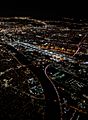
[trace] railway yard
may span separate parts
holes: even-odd
[[[84,20],[74,21],[74,19],[67,18],[63,18],[57,21],[47,20],[39,20],[28,17],[17,17],[5,18],[1,17],[0,20],[0,119],[19,120],[37,120],[35,119],[46,120],[88,120],[88,21]]]

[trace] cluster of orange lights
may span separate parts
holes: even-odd
[[[63,48],[61,48],[57,46],[47,46],[49,45],[45,46],[44,45],[40,46],[37,46],[43,49],[48,49],[54,51],[58,51],[66,54],[73,55],[74,54],[76,50],[68,49],[61,47]]]

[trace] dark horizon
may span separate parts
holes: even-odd
[[[55,6],[52,7],[52,6],[48,8],[47,6],[43,7],[38,7],[40,8],[36,7],[31,7],[33,6],[29,7],[31,6],[27,7],[29,6],[25,7],[27,6],[23,7],[8,7],[8,8],[6,7],[4,11],[4,8],[0,8],[0,17],[7,17],[22,16],[28,16],[38,19],[50,19],[57,20],[62,17],[67,17],[72,18],[79,19],[83,18],[81,19],[88,19],[87,10],[78,8],[75,8],[75,6],[71,7],[71,6],[67,8],[62,6],[61,8],[60,5],[58,7],[54,8]]]

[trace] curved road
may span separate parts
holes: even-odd
[[[62,120],[62,116],[61,107],[59,95],[56,88],[52,82],[50,80],[46,74],[46,70],[47,68],[46,66],[45,71],[41,70],[41,68],[37,68],[28,60],[27,59],[24,55],[24,54],[21,53],[16,50],[13,46],[2,43],[0,43],[1,44],[3,44],[5,48],[11,52],[11,53],[15,53],[15,56],[16,58],[21,64],[26,65],[30,68],[30,69],[38,78],[43,88],[45,94],[46,104],[45,110],[46,110],[45,120]]]

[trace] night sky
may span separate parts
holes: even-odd
[[[78,19],[81,18],[88,18],[88,8],[86,3],[80,3],[81,1],[78,3],[70,1],[70,4],[68,0],[68,3],[67,0],[65,1],[61,0],[63,1],[61,2],[58,0],[57,2],[55,1],[51,2],[53,1],[43,2],[45,1],[38,2],[32,1],[32,4],[31,2],[27,2],[26,0],[24,2],[20,1],[18,4],[18,1],[14,1],[16,2],[12,1],[11,3],[9,2],[1,4],[0,9],[0,16],[31,16],[35,18],[39,18],[43,19],[41,18],[48,19],[58,19],[58,17],[74,17]]]

